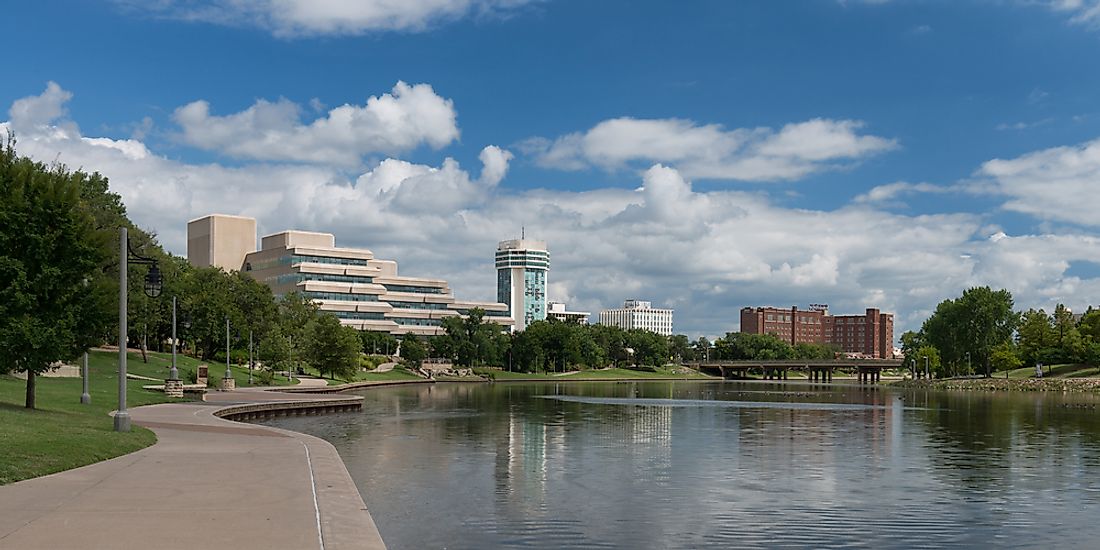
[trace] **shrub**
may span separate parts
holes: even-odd
[[[182,374],[182,378],[185,382],[189,384],[193,384],[197,383],[197,371],[194,369],[188,368],[183,370]]]
[[[255,371],[255,375],[261,385],[272,385],[274,382],[274,373],[267,369],[258,369]]]

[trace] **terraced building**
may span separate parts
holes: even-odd
[[[362,330],[380,331],[397,335],[410,333],[425,335],[442,334],[442,319],[452,316],[464,316],[475,307],[485,310],[487,319],[509,327],[513,325],[507,304],[456,300],[446,281],[441,279],[399,276],[397,261],[375,258],[371,250],[336,247],[334,234],[289,230],[262,237],[258,251],[256,247],[255,219],[211,214],[188,223],[188,259],[195,266],[215,265],[227,270],[238,270],[249,273],[257,280],[268,285],[277,296],[299,291],[317,302],[321,309],[340,318],[341,323]]]

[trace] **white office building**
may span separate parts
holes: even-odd
[[[626,330],[635,329],[643,329],[667,336],[672,335],[673,321],[673,309],[653,308],[650,301],[626,300],[622,308],[604,310],[599,313],[599,324],[618,327]]]

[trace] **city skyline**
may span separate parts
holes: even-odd
[[[556,256],[546,298],[595,312],[637,295],[677,311],[677,332],[711,337],[739,330],[739,308],[754,304],[804,304],[821,299],[846,312],[875,308],[897,313],[895,334],[918,328],[938,302],[975,285],[1010,289],[1019,309],[1067,304],[1077,312],[1100,302],[1100,234],[1095,216],[1100,178],[1100,77],[1073,62],[1100,54],[1100,13],[1095,2],[997,2],[809,1],[796,4],[699,2],[670,9],[661,2],[474,1],[432,4],[411,1],[382,12],[360,9],[370,3],[331,3],[332,10],[267,12],[272,3],[219,1],[139,3],[118,0],[71,5],[48,1],[10,5],[14,43],[36,43],[7,68],[0,103],[0,133],[14,130],[21,154],[107,175],[137,224],[156,233],[169,251],[185,255],[185,221],[215,211],[259,218],[262,235],[290,227],[337,234],[348,244],[402,260],[403,269],[447,280],[471,300],[495,300],[491,252],[498,240],[526,235],[549,243]]]

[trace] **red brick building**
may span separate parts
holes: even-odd
[[[785,309],[770,307],[746,307],[741,310],[741,333],[772,334],[793,345],[804,343],[833,345],[845,353],[877,358],[893,358],[893,315],[881,313],[877,308],[868,308],[864,315],[852,315],[832,316],[824,306],[817,306],[807,310],[800,310],[796,307]]]

